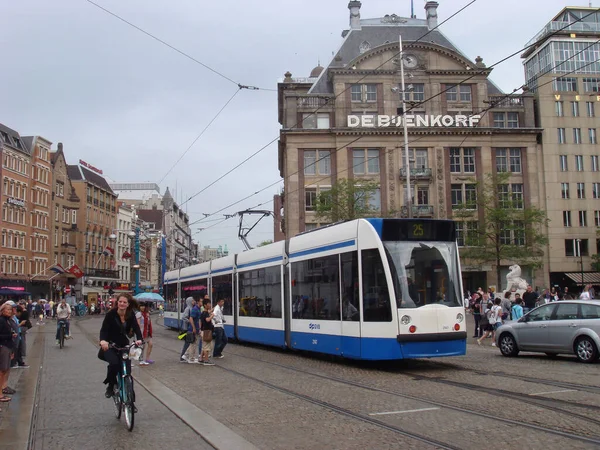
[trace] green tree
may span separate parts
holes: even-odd
[[[341,179],[332,186],[330,190],[323,190],[317,195],[314,207],[317,220],[326,223],[334,223],[339,221],[350,220],[366,217],[381,216],[380,208],[375,207],[373,200],[379,195],[378,191],[380,186],[377,182],[367,180],[345,179]]]
[[[546,212],[536,207],[525,205],[522,190],[513,189],[509,181],[510,173],[498,173],[496,174],[486,174],[484,181],[478,184],[474,179],[472,184],[465,184],[465,198],[461,204],[453,206],[453,215],[456,219],[464,244],[461,255],[477,264],[492,263],[496,266],[497,289],[501,289],[501,265],[503,261],[512,264],[527,265],[539,268],[543,263],[544,246],[548,243],[544,228],[548,222]]]
[[[273,241],[271,240],[266,240],[262,241],[259,245],[258,243],[257,247],[262,247],[273,243]]]

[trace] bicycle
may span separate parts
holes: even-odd
[[[113,392],[113,398],[116,416],[119,420],[123,411],[125,414],[125,420],[128,431],[132,432],[134,425],[134,419],[137,409],[135,406],[135,397],[133,387],[133,378],[128,372],[128,366],[127,362],[130,357],[129,352],[132,347],[143,348],[133,343],[122,348],[117,347],[111,343],[111,348],[115,349],[121,357],[122,364],[118,379],[118,389]]]
[[[66,333],[66,320],[64,319],[59,319],[59,346],[61,350],[64,346],[65,337]]]

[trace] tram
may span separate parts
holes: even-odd
[[[465,355],[467,336],[455,223],[449,220],[386,219],[372,218],[343,222],[302,233],[292,238],[248,251],[166,273],[164,283],[167,306],[164,317],[166,327],[182,328],[181,318],[186,297],[191,296],[198,300],[209,294],[213,304],[224,299],[225,331],[228,338],[284,348],[336,355],[352,359],[371,360],[390,360]]]

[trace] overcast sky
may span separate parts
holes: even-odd
[[[54,143],[63,142],[68,163],[75,164],[80,158],[103,170],[109,181],[159,181],[238,88],[234,84],[168,48],[84,0],[4,0],[0,2],[0,46],[3,56],[0,63],[0,122],[24,135],[41,135]],[[154,0],[93,0],[104,7],[241,84],[276,89],[277,80],[288,70],[295,76],[307,76],[319,59],[325,67],[341,43],[341,31],[348,28],[348,0],[305,0],[293,3],[271,0],[242,1]],[[279,135],[276,92],[242,90],[161,184],[162,193],[167,186],[178,200],[186,199],[238,163]],[[479,0],[439,29],[472,60],[480,54],[488,66],[523,47],[560,9],[571,3],[564,0]],[[279,179],[276,142],[246,164],[185,205],[192,221],[238,200]],[[227,244],[234,252],[243,248],[237,237],[237,218],[194,235],[201,245]],[[362,0],[361,18],[381,17],[386,14],[410,16],[410,0]],[[505,92],[523,84],[523,68],[517,56],[495,68],[491,78]],[[470,0],[438,0],[440,23]],[[261,193],[225,212],[248,208],[269,200],[282,184]],[[272,237],[272,221],[267,220],[249,236],[253,244]],[[414,0],[417,18],[424,18],[424,0]],[[216,222],[209,222],[192,226],[192,232]],[[260,208],[272,209],[272,201]]]

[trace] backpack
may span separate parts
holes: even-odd
[[[484,326],[489,324],[489,315],[488,315],[491,310],[491,309],[487,312],[489,313],[481,314],[480,317],[480,326]]]

